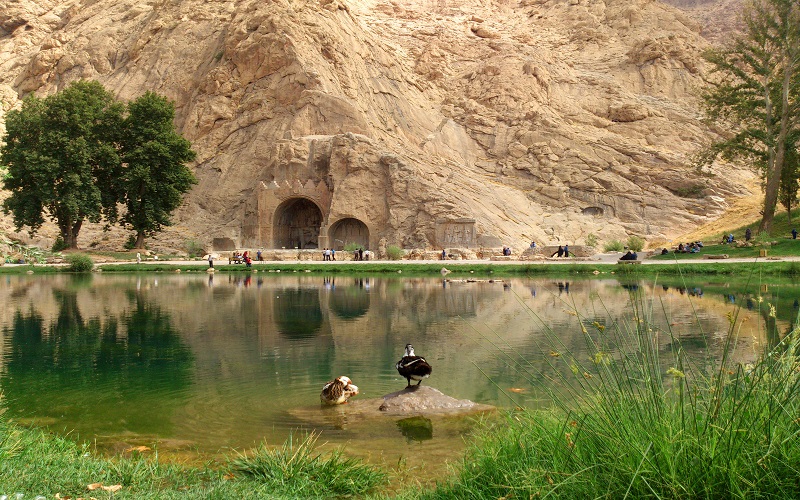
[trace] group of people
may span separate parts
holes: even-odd
[[[358,261],[370,260],[371,254],[371,252],[362,248],[358,248],[360,249],[355,250],[353,260]]]
[[[704,245],[701,241],[694,241],[696,242],[686,243],[687,244],[681,243],[679,244],[675,251],[677,253],[698,253]],[[663,249],[662,252],[663,255]]]
[[[248,267],[252,267],[252,260],[249,255],[249,251],[245,251],[243,254],[237,251],[234,251],[232,255],[229,259],[229,264],[236,263],[244,263]],[[210,267],[214,267],[211,258],[209,258]],[[260,255],[260,249],[259,252]]]
[[[635,251],[627,250],[627,251],[621,258],[620,256],[620,260],[629,261],[627,260],[633,261],[638,260],[638,255]]]
[[[562,245],[564,246],[559,245],[558,249],[550,256],[553,257],[569,257],[569,246],[567,245]]]
[[[324,248],[323,251],[323,261],[334,261],[336,260],[335,255],[335,249],[331,248]]]

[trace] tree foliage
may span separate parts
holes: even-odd
[[[175,111],[172,103],[163,97],[151,92],[147,93],[128,104],[128,113],[123,126],[125,133],[122,138],[124,172],[118,179],[119,192],[127,210],[120,220],[137,232],[135,248],[143,248],[144,237],[159,231],[165,226],[170,224],[170,214],[180,205],[183,196],[196,181],[194,175],[185,165],[196,157],[188,141],[175,132],[173,124]]]
[[[152,234],[170,223],[170,214],[180,203],[182,197],[196,180],[185,164],[196,157],[189,143],[174,131],[174,104],[150,91],[127,105],[119,102],[97,81],[78,81],[62,91],[42,99],[32,95],[24,100],[21,109],[9,112],[6,118],[6,136],[0,150],[0,162],[8,171],[3,186],[12,193],[3,204],[3,212],[12,214],[17,229],[27,226],[33,235],[48,218],[58,225],[61,238],[67,248],[77,248],[77,238],[83,221],[99,222],[103,218],[109,223],[119,222],[137,232],[137,246],[142,248],[145,235]],[[126,207],[120,217],[120,205]]]
[[[32,96],[25,99],[21,109],[9,112],[6,119],[5,143],[0,150],[0,161],[8,170],[3,186],[12,193],[3,204],[4,211],[12,214],[17,230],[27,225],[34,234],[45,221],[45,214],[58,225],[61,236],[68,247],[75,247],[78,233],[84,220],[98,222],[105,213],[113,212],[116,200],[109,182],[120,165],[120,159],[113,136],[120,127],[124,108],[97,82],[76,82],[61,92],[42,99]]]
[[[746,10],[744,33],[734,39],[730,47],[708,52],[705,57],[713,66],[717,76],[703,96],[709,119],[725,121],[733,131],[729,137],[712,145],[701,157],[701,162],[708,163],[720,156],[726,159],[741,158],[751,161],[761,172],[765,182],[765,199],[760,231],[769,231],[776,208],[783,169],[786,164],[788,150],[796,146],[800,124],[800,4],[795,0],[753,0]]]

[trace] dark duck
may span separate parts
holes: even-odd
[[[405,354],[396,364],[396,368],[401,376],[407,379],[408,383],[407,387],[411,387],[411,380],[418,381],[416,385],[420,385],[422,379],[429,377],[432,371],[432,367],[423,357],[415,355],[413,346],[410,344],[405,345]]]

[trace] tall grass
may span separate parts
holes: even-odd
[[[296,443],[291,436],[281,448],[273,449],[262,445],[249,454],[242,454],[231,461],[231,467],[235,472],[249,476],[270,488],[288,492],[300,498],[362,495],[385,481],[386,477],[385,473],[356,459],[343,457],[341,448],[336,450],[326,457],[314,451],[319,435],[313,433]]]
[[[653,303],[648,304],[638,292],[633,292],[631,318],[606,326],[584,320],[581,327],[590,352],[589,360],[573,358],[552,331],[548,334],[550,371],[538,372],[521,357],[508,361],[533,382],[552,376],[552,407],[546,410],[521,410],[509,414],[504,422],[486,430],[482,439],[470,449],[456,478],[420,498],[653,498],[800,498],[800,424],[800,329],[796,328],[752,365],[745,366],[734,363],[731,356],[736,344],[737,313],[731,313],[729,330],[720,359],[689,357],[668,327],[660,329],[653,320]],[[668,357],[662,356],[658,341],[665,336],[678,350]]]

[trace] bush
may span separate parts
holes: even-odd
[[[394,245],[389,245],[386,250],[387,252],[387,257],[391,260],[401,260],[404,255],[403,249],[398,246]]]
[[[127,250],[131,250],[135,248],[137,238],[136,235],[130,235],[126,241],[123,247]]]
[[[88,256],[84,254],[69,254],[65,259],[68,264],[68,270],[72,272],[91,272],[94,267],[94,263],[92,259]]]
[[[347,252],[353,252],[363,248],[362,246],[356,243],[352,242],[349,242],[344,245],[344,251]]]
[[[641,252],[645,245],[645,240],[635,235],[632,235],[628,238],[627,245],[631,251],[636,252]]]
[[[59,252],[66,249],[67,245],[61,236],[57,237],[51,248],[52,253],[53,252]]]
[[[205,254],[205,249],[200,243],[195,240],[190,239],[185,241],[184,246],[187,253],[190,258],[199,257]]]
[[[605,243],[603,248],[605,252],[619,252],[623,250],[624,246],[622,242],[618,240],[612,240]]]
[[[590,233],[585,237],[585,242],[586,246],[592,247],[596,247],[598,242],[597,237],[597,236],[592,233]]]

